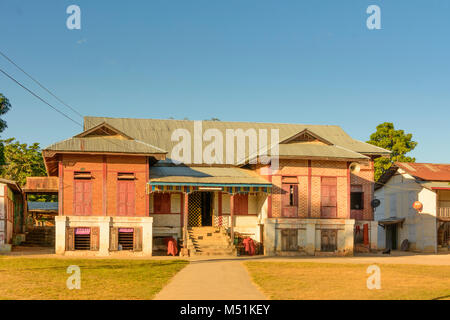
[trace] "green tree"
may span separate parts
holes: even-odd
[[[0,93],[0,116],[4,115],[6,113],[10,110],[11,106],[9,101],[4,95]],[[5,163],[4,152],[4,148],[3,144],[0,143],[0,165],[4,165]],[[3,132],[7,125],[6,121],[0,118],[0,133]]]
[[[10,110],[11,106],[10,102],[9,101],[4,95],[0,93],[0,116],[2,116],[8,112]],[[0,118],[0,133],[4,131],[5,128],[7,128],[7,124],[6,121]]]
[[[26,182],[26,177],[31,176],[46,176],[46,171],[43,159],[39,145],[39,143],[33,143],[32,145],[22,144],[14,138],[10,138],[5,140],[0,140],[0,142],[4,147],[3,153],[4,153],[5,164],[1,166],[0,173],[1,177],[16,181],[19,185],[24,186]]]
[[[412,133],[405,134],[404,130],[396,130],[393,123],[386,122],[376,126],[376,131],[370,137],[369,143],[391,151],[391,154],[389,158],[382,157],[375,159],[375,181],[377,181],[383,173],[391,167],[394,162],[415,162],[416,159],[405,155],[414,149],[418,143],[412,140]]]

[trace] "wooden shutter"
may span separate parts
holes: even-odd
[[[117,199],[117,214],[120,216],[135,216],[135,180],[117,180],[117,192],[118,190]]]
[[[79,180],[74,180],[74,215],[92,215],[92,180],[85,180],[81,179]]]
[[[234,203],[234,213],[236,214],[243,215],[247,215],[248,213],[248,194],[236,194],[234,197],[233,201]]]
[[[140,227],[136,227],[138,228],[134,228],[133,239],[133,250],[136,251],[142,251],[142,228]]]
[[[154,207],[154,212],[152,213],[160,213],[158,214],[166,213],[170,213],[171,211],[171,204],[170,193],[154,193],[153,203]]]
[[[298,230],[296,229],[289,229],[289,251],[297,251],[298,249]]]
[[[90,244],[90,250],[94,251],[98,251],[99,249],[99,227],[91,227]]]
[[[333,177],[323,177],[321,187],[321,218],[337,218],[337,178]]]
[[[118,249],[118,228],[112,227],[110,229],[110,251],[117,251]]]
[[[75,230],[75,228],[66,228],[66,251],[73,251],[74,249]]]
[[[287,229],[282,229],[281,232],[281,250],[284,251],[288,251],[289,245],[289,230]]]
[[[281,250],[284,251],[297,251],[298,249],[298,230],[296,229],[282,229],[281,232]]]
[[[297,217],[298,215],[298,184],[282,184],[282,216],[285,217]],[[290,202],[291,197],[291,190],[292,188],[293,198],[293,202],[291,206],[291,200]]]

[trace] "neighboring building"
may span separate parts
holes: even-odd
[[[10,251],[14,235],[23,233],[24,218],[23,213],[23,204],[22,191],[16,182],[9,180],[0,178],[0,251]]]
[[[409,251],[429,252],[448,251],[450,244],[450,164],[412,163],[396,163],[380,178],[375,187],[375,197],[381,201],[381,205],[375,209],[375,219],[379,222],[378,235],[378,248],[400,249],[401,243],[406,239],[409,243]],[[422,211],[418,213],[412,206],[415,201],[421,202],[423,206]]]
[[[364,231],[364,244],[372,249],[376,248],[376,225],[373,221],[371,202],[373,198],[374,176],[373,160],[377,157],[389,155],[389,151],[351,138],[338,126],[206,121],[195,121],[86,117],[84,121],[84,131],[78,135],[47,147],[43,153],[48,174],[59,178],[59,212],[56,218],[56,253],[72,254],[87,253],[107,256],[121,249],[143,254],[152,254],[153,249],[164,247],[167,237],[175,237],[191,254],[233,253],[236,242],[228,239],[249,237],[262,244],[266,255],[328,254],[351,255],[354,249],[354,231]],[[234,155],[241,150],[234,146],[235,137],[241,138],[249,135],[248,147],[237,163]],[[221,150],[211,149],[212,141],[220,138],[224,142]],[[266,150],[266,157],[255,157],[256,144],[259,152]],[[279,160],[279,170],[271,172],[269,160],[273,166]],[[257,143],[253,138],[267,132],[270,138],[260,138]],[[202,158],[211,154],[215,160],[214,165]],[[173,155],[183,159],[182,163],[170,161]],[[189,152],[180,149],[180,143],[187,143]],[[221,153],[228,161],[220,161]]]

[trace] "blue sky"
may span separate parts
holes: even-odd
[[[250,121],[341,125],[354,139],[367,140],[377,124],[388,121],[412,134],[419,144],[412,154],[421,162],[450,163],[449,131],[450,107],[450,1],[310,0],[194,0],[100,1],[74,0],[22,1],[1,0],[0,5],[0,49],[83,115],[147,118],[185,118],[200,120],[215,117],[225,121]],[[5,117],[9,126],[1,138],[14,137],[26,143],[40,142],[43,147],[81,132],[81,128],[60,115],[0,74],[0,91],[10,99],[13,108]],[[0,56],[0,67],[78,121],[82,120],[39,88]],[[66,26],[66,9],[71,3],[81,7],[81,30],[68,30]],[[366,9],[371,3],[381,7],[381,30],[368,30],[366,26]]]

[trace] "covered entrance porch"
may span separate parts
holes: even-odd
[[[150,169],[150,180],[148,184],[148,193],[153,195],[162,193],[177,194],[180,199],[180,220],[182,250],[182,254],[193,254],[193,248],[189,246],[195,241],[198,234],[203,233],[201,240],[206,237],[219,236],[216,234],[225,234],[228,238],[228,242],[234,244],[235,235],[243,233],[245,227],[250,226],[253,230],[259,230],[263,220],[262,214],[264,203],[267,208],[267,201],[271,195],[271,183],[245,169],[235,168],[193,167],[178,166],[165,167],[155,167]],[[153,199],[163,198],[153,196]],[[199,227],[205,230],[199,231]],[[252,236],[257,233],[253,231]],[[172,201],[173,197],[169,197]]]

